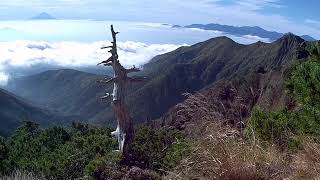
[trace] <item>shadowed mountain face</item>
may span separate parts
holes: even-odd
[[[283,66],[289,66],[307,55],[302,50],[305,45],[305,41],[299,37],[292,34],[288,34],[273,43],[265,43],[259,42],[249,45],[242,45],[237,43],[226,37],[215,38],[189,47],[182,47],[172,52],[157,56],[151,60],[151,62],[145,65],[142,74],[148,76],[148,81],[129,88],[127,102],[132,115],[136,121],[144,122],[150,119],[155,119],[160,117],[172,107],[187,98],[181,94],[188,92],[193,93],[216,86],[220,81],[229,81],[237,79],[240,86],[242,78],[246,77],[250,74],[265,74]],[[100,124],[115,122],[111,107],[109,102],[101,102],[99,98],[107,88],[111,93],[112,86],[103,87],[98,85],[95,81],[103,78],[100,76],[72,70],[61,70],[59,71],[51,71],[28,77],[21,78],[9,82],[8,88],[15,93],[25,98],[59,111],[69,114],[79,114],[83,119]]]
[[[47,126],[61,124],[67,124],[73,117],[61,117],[46,110],[39,108],[12,94],[4,90],[0,89],[0,119],[1,123],[0,130],[0,135],[7,135],[17,128],[23,121],[34,121],[38,123],[43,126]]]
[[[189,95],[186,100],[170,109],[157,123],[161,123],[162,126],[173,126],[181,130],[185,130],[189,135],[196,135],[193,131],[197,123],[220,120],[226,122],[236,125],[240,128],[250,115],[253,108],[257,106],[266,111],[277,111],[280,109],[290,109],[294,108],[295,104],[291,97],[286,94],[285,87],[285,81],[293,64],[306,60],[308,56],[308,52],[304,50],[307,44],[300,38],[294,35],[288,34],[272,44],[263,44],[259,43],[248,46],[245,48],[254,47],[258,50],[258,46],[268,46],[268,48],[264,48],[265,52],[264,58],[259,61],[259,57],[253,57],[247,61],[243,60],[245,64],[233,69],[232,75],[226,78],[222,78],[193,95]],[[257,54],[263,55],[263,51],[253,51]]]
[[[159,117],[171,107],[185,98],[181,94],[186,92],[193,93],[205,88],[212,87],[221,80],[225,80],[229,81],[235,79],[239,79],[239,81],[247,75],[254,73],[264,73],[269,72],[282,66],[289,66],[294,63],[300,58],[305,57],[306,53],[302,50],[305,45],[304,40],[297,36],[288,34],[277,41],[269,44],[259,42],[251,45],[242,45],[238,44],[226,37],[215,38],[195,45],[190,47],[183,47],[175,51],[154,58],[150,63],[146,65],[144,70],[149,76],[153,77],[151,81],[138,90],[131,98],[130,104],[137,104],[131,108],[136,115],[140,114],[150,113],[153,118]],[[139,109],[144,106],[143,110]]]
[[[102,102],[100,99],[106,89],[95,82],[104,78],[102,76],[69,69],[65,69],[63,70],[47,71],[42,73],[13,80],[8,84],[8,88],[14,93],[34,102],[38,105],[49,109],[58,113],[69,115],[75,115],[80,116],[80,121],[93,121],[99,114],[105,110],[106,103]]]

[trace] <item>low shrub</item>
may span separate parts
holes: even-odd
[[[8,154],[9,156],[9,148],[8,148],[4,138],[0,136],[0,175],[1,175],[5,174],[9,172],[11,167],[10,167],[11,165],[10,164]]]
[[[134,140],[130,147],[129,157],[126,157],[125,162],[126,164],[140,167],[141,168],[147,168],[155,170],[159,172],[165,171],[175,166],[183,157],[187,155],[190,150],[190,145],[183,135],[176,130],[164,128],[162,129],[152,129],[148,127],[143,127],[137,130]]]
[[[91,127],[87,125],[75,123],[71,128],[66,128],[56,127],[45,129],[41,129],[38,124],[31,122],[25,122],[22,126],[18,128],[14,134],[3,143],[3,140],[0,140],[0,166],[6,166],[5,163],[9,161],[10,167],[7,171],[1,168],[2,173],[9,174],[15,169],[30,172],[37,174],[42,174],[49,179],[76,179],[84,176],[86,167],[99,157],[104,157],[117,147],[117,143],[111,136],[111,129]],[[7,157],[5,160],[2,156]]]
[[[303,136],[309,136],[320,137],[320,115],[318,111],[313,109],[302,108],[299,110],[291,112],[284,110],[283,111],[265,112],[258,109],[253,110],[252,115],[247,125],[246,132],[247,137],[251,135],[253,129],[255,134],[259,139],[263,141],[267,141],[271,143],[279,145],[280,147],[292,149],[299,148],[300,141],[298,137]]]
[[[123,176],[123,172],[121,172],[120,161],[122,160],[122,156],[120,152],[115,151],[111,152],[110,152],[104,156],[98,156],[88,164],[85,168],[85,175],[92,178],[97,179],[119,179]]]

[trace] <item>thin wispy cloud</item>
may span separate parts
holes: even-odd
[[[242,8],[247,8],[247,10],[252,10],[257,11],[255,10],[260,10],[266,7],[282,8],[285,6],[280,4],[280,0],[239,0],[235,2]]]
[[[307,19],[306,18],[305,22],[312,25],[316,26],[320,28],[320,21],[319,20]]]
[[[90,1],[78,0],[45,0],[47,1],[39,0],[30,0],[26,1],[22,0],[4,0],[0,2],[0,6],[4,7],[5,6],[9,7],[16,6],[30,6],[41,7],[39,6],[46,7],[50,7],[54,5],[56,6],[71,5],[77,6],[81,5],[85,5]]]

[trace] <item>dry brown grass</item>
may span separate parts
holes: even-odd
[[[282,179],[287,176],[287,174],[290,170],[286,160],[286,154],[279,152],[274,146],[270,146],[267,148],[262,148],[256,144],[251,144],[241,138],[240,134],[237,130],[218,123],[207,122],[198,127],[205,127],[202,135],[205,138],[200,138],[194,143],[193,152],[190,156],[182,161],[180,166],[176,168],[174,172],[169,174],[166,178],[169,179],[228,179],[232,180],[261,179]]]
[[[320,180],[320,144],[310,139],[303,140],[303,149],[295,153],[289,153],[280,150],[277,146],[264,144],[263,148],[258,141],[249,140],[251,143],[241,137],[240,132],[233,128],[217,123],[208,122],[200,125],[203,130],[198,136],[199,138],[194,142],[192,154],[183,160],[179,166],[164,179],[201,179],[242,180],[278,179],[295,180]]]
[[[186,135],[194,140],[192,147],[193,149],[191,155],[184,159],[178,167],[167,175],[164,179],[202,179],[226,179],[230,180],[255,179],[301,179],[305,180],[314,179],[320,179],[320,145],[310,140],[302,141],[303,149],[295,153],[282,149],[275,145],[260,142],[255,138],[253,130],[250,140],[242,138],[244,132],[239,132],[239,126],[234,122],[232,127],[225,124],[230,124],[230,119],[241,119],[236,121],[242,122],[241,118],[247,118],[250,113],[243,116],[238,111],[234,111],[234,107],[238,107],[233,99],[238,99],[233,97],[232,93],[226,93],[228,89],[223,91],[222,95],[230,94],[221,100],[214,95],[195,94],[190,96],[184,103],[179,104],[164,117],[163,121],[166,125],[173,126],[184,131]]]
[[[16,171],[10,176],[0,177],[0,180],[41,180],[45,178],[40,178],[31,173],[24,172],[20,171]]]
[[[206,96],[202,94],[191,95],[182,105],[176,106],[176,110],[172,112],[168,122],[175,127],[179,127],[184,124],[184,130],[188,136],[195,140],[192,146],[193,150],[190,156],[183,160],[180,165],[171,173],[165,179],[256,179],[281,179],[286,176],[289,168],[288,164],[286,160],[287,155],[279,152],[275,146],[268,146],[268,148],[262,148],[257,141],[253,138],[250,143],[246,140],[242,138],[241,132],[236,128],[231,127],[221,122],[230,122],[229,119],[241,119],[242,116],[239,113],[232,111],[235,95],[224,89],[220,94],[224,95],[223,101],[212,96]]]
[[[316,143],[309,139],[306,139],[304,143],[304,150],[295,155],[294,154],[294,159],[292,164],[294,171],[293,178],[296,179],[320,179],[320,144]]]

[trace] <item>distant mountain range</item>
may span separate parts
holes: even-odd
[[[271,40],[272,41],[274,41],[280,38],[285,34],[273,31],[268,31],[260,27],[256,26],[239,26],[241,27],[236,26],[224,25],[212,23],[210,24],[193,24],[185,26],[175,25],[171,26],[174,28],[196,28],[205,30],[209,30],[220,31],[229,34],[239,36],[249,35],[256,36],[263,38],[267,38]],[[308,41],[315,41],[316,39],[308,35],[304,35],[300,36],[305,40]]]
[[[56,19],[56,18],[45,12],[43,12],[31,18],[33,20],[52,20]]]
[[[214,38],[191,46],[181,47],[174,51],[154,57],[149,63],[145,65],[141,74],[148,77],[147,81],[129,88],[128,93],[127,102],[131,113],[136,123],[146,122],[146,121],[159,118],[171,108],[178,103],[183,101],[187,98],[181,94],[186,93],[194,93],[214,86],[223,80],[228,81],[238,78],[246,77],[250,73],[252,78],[254,74],[263,75],[275,70],[280,67],[289,65],[295,63],[297,59],[303,58],[307,56],[305,52],[301,50],[306,41],[299,37],[292,34],[286,34],[275,42],[271,43],[258,42],[253,44],[247,45],[238,44],[229,38],[225,37]],[[113,85],[105,86],[97,85],[96,80],[102,79],[102,76],[82,72],[73,70],[59,70],[57,71],[49,71],[42,73],[9,81],[8,88],[10,91],[18,95],[52,110],[56,110],[61,113],[75,114],[81,116],[82,120],[102,125],[107,125],[114,124],[115,122],[110,102],[103,102],[99,99],[105,91],[111,92]]]

